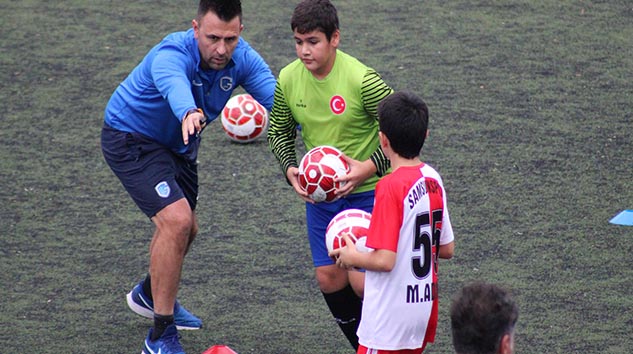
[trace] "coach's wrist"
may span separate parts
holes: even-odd
[[[202,115],[203,111],[199,108],[195,108],[187,111],[183,119],[183,123],[189,116],[190,115],[194,113],[201,113]]]

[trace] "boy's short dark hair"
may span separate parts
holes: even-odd
[[[321,31],[325,34],[328,41],[330,40],[333,34],[339,27],[339,22],[336,7],[328,0],[304,0],[296,5],[291,20],[291,28],[294,33],[295,29],[298,33],[305,34],[317,30]]]
[[[213,12],[223,21],[228,22],[233,19],[238,15],[241,23],[242,15],[241,0],[200,0],[198,8],[198,16],[199,18],[205,15],[209,12]]]
[[[392,94],[384,98],[379,104],[377,109],[379,120],[379,130],[388,138],[393,151],[403,158],[411,159],[419,156],[421,150],[425,140],[428,128],[428,108],[425,102],[417,95],[411,92],[405,91],[400,91]]]
[[[502,337],[512,332],[518,318],[518,308],[510,293],[505,289],[493,284],[478,281],[463,287],[454,299],[450,309],[450,313],[453,343],[456,352],[462,354],[475,354],[497,353]]]

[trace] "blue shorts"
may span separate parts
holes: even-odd
[[[139,208],[150,218],[154,216],[165,207],[185,197],[193,211],[196,207],[198,192],[197,162],[189,160],[158,143],[140,134],[120,131],[105,124],[102,129],[101,142],[102,151],[105,159],[108,164]]]
[[[327,226],[333,217],[343,210],[354,208],[363,210],[371,213],[373,209],[375,192],[371,191],[351,194],[344,198],[328,203],[324,202],[312,204],[306,202],[306,218],[309,242],[314,266],[316,267],[334,264],[333,258],[329,257],[325,241],[325,235]]]

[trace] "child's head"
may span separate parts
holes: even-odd
[[[392,94],[383,99],[378,106],[379,128],[381,133],[388,139],[392,150],[401,157],[408,159],[412,159],[418,157],[427,135],[428,125],[428,108],[424,101],[414,93],[405,91],[400,91]]]
[[[304,34],[317,30],[324,33],[328,41],[331,40],[333,34],[339,27],[339,22],[336,7],[328,0],[304,0],[296,6],[291,19],[291,29],[299,33]]]

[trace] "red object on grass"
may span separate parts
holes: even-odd
[[[214,345],[206,350],[201,354],[237,354],[237,353],[227,346],[223,345]]]

